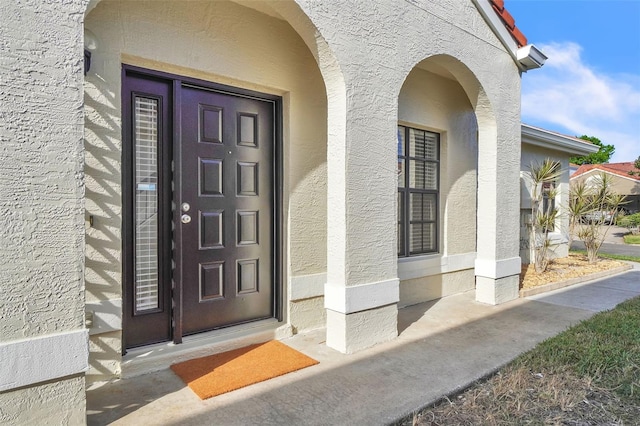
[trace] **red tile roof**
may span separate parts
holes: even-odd
[[[634,162],[623,162],[621,163],[588,164],[581,165],[571,177],[576,177],[595,169],[631,179],[640,181],[640,176],[636,173],[640,171],[635,168]],[[629,174],[630,171],[634,171],[633,175]]]
[[[507,10],[504,6],[504,0],[490,0],[492,6],[494,10],[502,20],[505,26],[518,45],[518,47],[522,47],[527,45],[527,39],[525,35],[517,28],[515,24],[515,20],[511,14]]]

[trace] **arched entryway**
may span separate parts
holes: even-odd
[[[326,273],[327,97],[324,79],[318,64],[331,59],[326,47],[319,46],[312,24],[294,2],[281,2],[276,5],[236,2],[154,2],[104,1],[90,4],[84,31],[93,39],[92,66],[85,79],[86,212],[91,224],[86,233],[86,271],[87,309],[93,317],[89,382],[121,373],[121,353],[135,347],[160,342],[178,342],[192,334],[238,327],[246,335],[246,324],[256,323],[282,336],[294,330],[324,326],[323,291],[310,294],[305,290]],[[231,192],[235,201],[224,201]]]

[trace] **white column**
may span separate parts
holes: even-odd
[[[344,353],[351,353],[397,337],[397,303],[399,299],[399,282],[397,275],[396,209],[397,185],[396,168],[397,163],[396,96],[376,96],[376,101],[385,105],[370,105],[372,97],[365,86],[359,86],[346,97],[330,92],[328,107],[328,260],[327,283],[325,287],[325,306],[327,310],[327,345]]]
[[[519,275],[521,267],[521,260],[519,256],[519,204],[520,132],[519,111],[509,112],[511,120],[501,126],[483,124],[479,119],[478,188],[477,239],[477,259],[475,263],[476,285],[476,301],[489,304],[500,304],[519,297]]]

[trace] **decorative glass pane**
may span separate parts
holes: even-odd
[[[437,190],[438,183],[437,178],[437,163],[428,162],[417,160],[410,160],[409,177],[409,188],[422,189]]]
[[[135,311],[141,311],[159,308],[158,287],[158,248],[157,244],[158,228],[158,100],[136,97],[134,108],[135,181],[135,274]]]
[[[410,156],[432,160],[438,160],[438,134],[416,129],[409,129],[409,138]]]

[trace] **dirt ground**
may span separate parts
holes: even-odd
[[[586,255],[570,253],[569,257],[555,259],[551,261],[546,271],[540,274],[536,273],[534,265],[522,265],[520,277],[520,289],[526,289],[557,282],[623,266],[625,265],[622,261],[604,259],[600,259],[594,264],[589,264]]]
[[[640,407],[623,404],[620,399],[612,390],[597,386],[588,378],[580,378],[568,370],[548,372],[531,371],[524,367],[508,367],[489,380],[477,384],[463,393],[441,402],[408,420],[405,424],[425,426],[466,425],[626,425],[637,424],[640,414]]]

